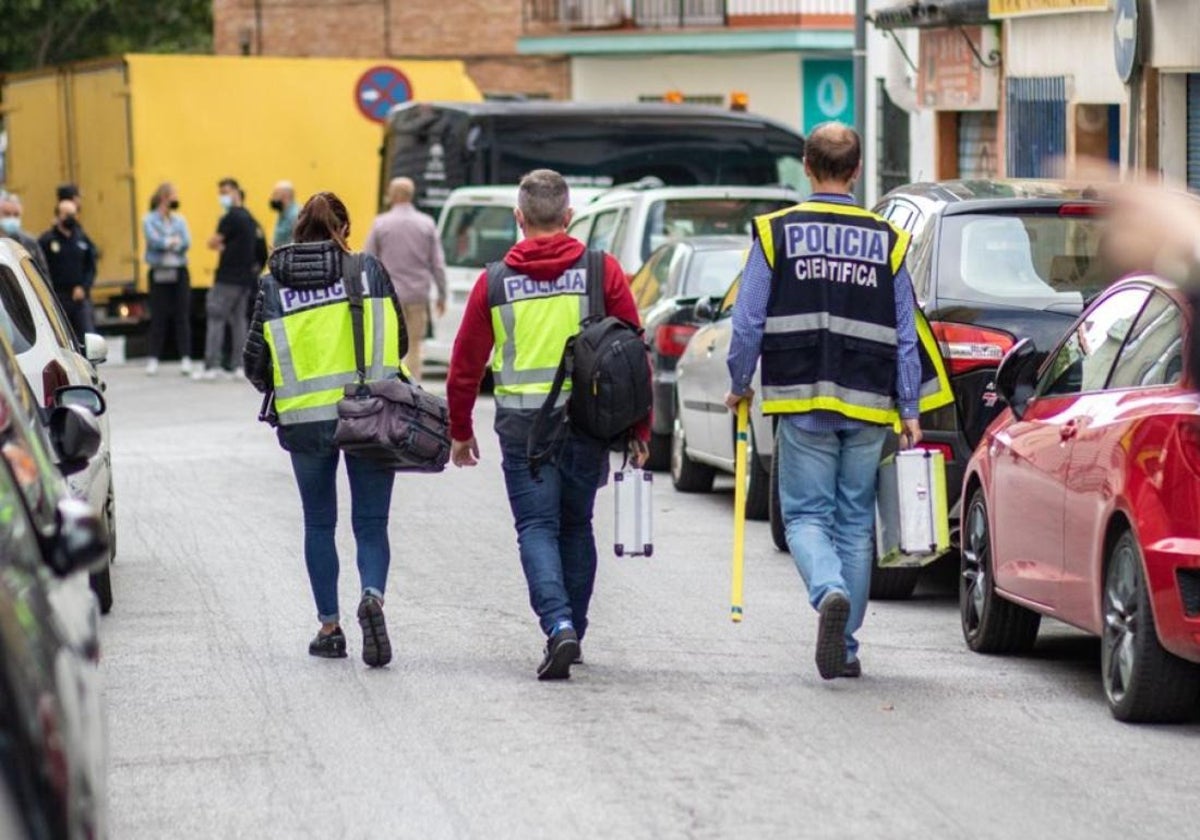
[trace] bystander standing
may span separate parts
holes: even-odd
[[[187,255],[191,242],[188,226],[183,216],[179,214],[179,198],[175,187],[168,182],[157,187],[151,201],[151,208],[142,221],[146,244],[145,259],[148,267],[150,296],[150,353],[146,370],[147,375],[155,375],[164,349],[168,327],[173,325],[176,345],[181,358],[180,372],[186,376],[192,372],[191,357],[190,301],[191,291]]]
[[[38,241],[46,257],[52,287],[80,343],[85,334],[91,331],[87,310],[87,289],[91,287],[96,274],[96,254],[93,244],[78,224],[76,203],[65,199],[58,202],[54,226],[41,235]]]
[[[292,242],[294,229],[296,224],[300,208],[296,202],[294,188],[291,182],[284,180],[277,182],[269,199],[269,207],[278,215],[274,228],[271,247],[275,249]]]
[[[0,191],[0,237],[7,237],[17,242],[26,249],[46,281],[50,282],[49,269],[45,256],[37,239],[22,227],[22,207],[19,197],[15,194]]]
[[[208,241],[208,246],[220,253],[214,281],[206,300],[206,333],[204,365],[193,371],[193,379],[215,379],[223,368],[222,362],[227,330],[232,337],[232,348],[235,355],[244,347],[248,328],[248,306],[261,264],[259,250],[261,234],[258,224],[243,204],[243,194],[235,178],[225,178],[218,183],[218,199],[223,211],[216,233]],[[234,374],[241,376],[240,366]]]

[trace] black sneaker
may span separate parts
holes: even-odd
[[[857,658],[845,663],[845,664],[839,676],[845,678],[860,678],[862,674],[862,668],[861,663]]]
[[[376,596],[368,594],[363,596],[357,611],[357,616],[363,636],[362,656],[364,663],[370,667],[381,667],[388,664],[392,658],[392,649],[388,635],[381,602]]]
[[[576,657],[580,655],[580,647],[576,631],[568,627],[559,631],[548,640],[545,650],[544,658],[537,670],[537,676],[539,680],[553,680],[568,679],[570,675],[570,668]]]
[[[846,655],[845,629],[850,613],[850,602],[846,595],[834,589],[823,597],[819,606],[819,624],[815,658],[817,667],[821,677],[827,680],[841,676],[847,664]]]
[[[328,634],[319,633],[310,643],[309,650],[310,655],[325,658],[343,658],[347,657],[346,638],[340,626]]]

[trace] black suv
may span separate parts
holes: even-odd
[[[1053,181],[986,180],[919,183],[899,188],[885,195],[873,210],[914,235],[907,261],[917,298],[939,344],[951,380],[955,403],[921,417],[925,447],[940,449],[945,456],[953,526],[958,519],[962,478],[968,459],[986,429],[1003,407],[996,389],[995,372],[1005,353],[1021,338],[1032,338],[1038,347],[1052,348],[1094,296],[1115,280],[1099,258],[1105,206],[1088,189]],[[912,594],[920,568],[876,568],[872,581],[872,598],[905,598]]]

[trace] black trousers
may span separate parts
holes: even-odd
[[[190,280],[187,266],[178,268],[178,279],[174,282],[155,282],[151,268],[149,303],[150,314],[149,355],[153,358],[161,358],[166,341],[168,325],[173,325],[176,346],[181,357],[191,357]]]

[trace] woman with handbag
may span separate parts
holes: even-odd
[[[346,207],[333,193],[321,192],[311,197],[300,212],[294,231],[294,243],[273,251],[260,285],[244,357],[245,374],[266,397],[262,418],[276,425],[279,442],[290,456],[303,507],[305,560],[321,628],[308,647],[311,655],[328,658],[346,657],[346,638],[340,624],[337,587],[339,564],[335,543],[337,467],[342,454],[334,440],[339,408],[346,386],[360,380],[359,367],[366,365],[375,379],[395,378],[408,345],[401,308],[384,267],[373,256],[351,253],[346,243],[351,226]],[[389,663],[392,653],[382,610],[390,557],[387,528],[395,471],[380,461],[347,453],[345,458],[361,588],[357,616],[363,635],[362,660],[375,668]],[[368,337],[364,361],[358,362],[348,289],[361,291],[362,333]]]
[[[150,315],[149,356],[146,368],[146,375],[156,375],[165,344],[168,325],[173,324],[176,346],[181,358],[181,375],[191,374],[190,283],[187,262],[187,252],[191,243],[187,222],[178,212],[179,200],[175,187],[170,183],[163,183],[154,191],[148,212],[142,222],[146,243],[145,261],[149,267],[149,297]]]

